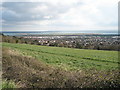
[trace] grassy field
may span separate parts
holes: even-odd
[[[18,50],[22,55],[27,56],[31,56],[37,59],[37,60],[41,60],[41,61],[53,66],[62,68],[66,70],[82,70],[87,69],[85,70],[93,69],[104,70],[108,70],[117,69],[118,67],[119,62],[118,61],[118,52],[116,51],[109,51],[97,50],[93,50],[77,49],[70,48],[54,47],[40,46],[36,45],[20,44],[2,43],[3,47],[12,48],[14,50]]]
[[[42,46],[25,44],[21,44],[3,43],[2,46],[3,46],[2,51],[2,74],[3,84],[2,86],[3,90],[5,89],[3,88],[118,88],[120,84],[119,76],[118,61],[118,52],[116,51],[103,51],[99,50],[99,51],[95,50],[75,49],[70,48],[52,47]]]

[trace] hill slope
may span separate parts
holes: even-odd
[[[119,74],[118,70],[105,71],[87,70],[68,71],[58,68],[52,67],[51,64],[47,64],[40,61],[40,60],[41,59],[37,60],[34,58],[29,56],[21,55],[20,52],[17,51],[13,49],[3,47],[3,60],[2,58],[3,66],[3,76],[2,74],[3,79],[6,79],[9,83],[9,80],[11,80],[15,82],[17,88],[79,88],[92,87],[96,88],[100,87],[105,88],[111,87],[112,88],[119,87],[120,82],[118,78]]]
[[[68,48],[54,47],[40,46],[36,45],[20,44],[3,43],[3,47],[6,47],[11,48],[15,50],[17,50],[23,55],[27,56],[31,56],[46,63],[51,65],[54,66],[60,67],[66,70],[74,70],[93,69],[104,70],[108,70],[117,69],[118,67],[119,62],[118,61],[118,52],[116,51],[110,51],[94,50],[77,49]]]

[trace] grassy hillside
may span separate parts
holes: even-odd
[[[54,67],[52,64],[56,65],[56,62],[55,62],[51,64],[47,63],[49,64],[43,62],[44,58],[42,61],[39,57],[39,60],[29,55],[29,56],[24,55],[18,52],[22,50],[9,48],[10,47],[15,46],[13,47],[21,48],[14,45],[15,44],[10,44],[4,43],[3,50],[2,48],[3,53],[2,60],[2,69],[3,73],[2,74],[2,78],[5,83],[3,81],[3,85],[2,85],[4,89],[2,90],[6,90],[7,87],[8,88],[48,88],[89,88],[87,87],[94,88],[114,88],[119,87],[120,83],[119,76],[119,71],[117,70],[107,70],[109,71],[101,70],[79,70],[65,70],[58,67],[59,68]],[[25,45],[17,45],[23,47]],[[66,66],[68,66],[70,68],[69,64],[66,64]],[[23,49],[23,51],[28,51],[24,49]],[[66,61],[61,62],[64,64],[65,62]],[[38,47],[37,45],[36,47]],[[68,57],[67,55],[66,57]],[[74,65],[76,65],[75,63]]]
[[[11,48],[15,50],[17,50],[23,55],[27,56],[31,56],[35,58],[44,62],[53,66],[60,67],[66,70],[86,70],[91,69],[106,70],[110,70],[117,69],[118,67],[119,62],[118,61],[118,52],[116,51],[110,51],[94,50],[77,49],[66,48],[56,47],[39,46],[37,45],[20,44],[3,43],[3,47],[6,47]]]

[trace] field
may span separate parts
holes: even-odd
[[[46,63],[56,67],[60,67],[66,70],[80,70],[89,69],[106,70],[110,70],[117,69],[118,67],[119,62],[118,61],[118,52],[116,51],[110,51],[94,50],[77,49],[69,48],[55,47],[39,46],[35,45],[19,44],[3,43],[3,47],[13,48],[11,49],[16,50],[18,50],[22,55],[27,56],[31,56]]]
[[[118,59],[118,51],[114,51],[89,50],[81,49],[65,48],[59,47],[51,47],[34,45],[24,44],[3,43],[2,44],[3,48],[2,49],[2,55],[3,53],[2,60],[2,72],[3,70],[2,79],[7,83],[3,83],[3,88],[14,88],[12,87],[21,88],[118,88],[120,84],[119,68],[118,67],[119,64]]]

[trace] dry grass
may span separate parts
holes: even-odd
[[[2,74],[3,79],[11,80],[15,82],[19,89],[20,88],[85,88],[89,87],[98,88],[102,87],[103,88],[112,88],[119,87],[120,83],[119,76],[119,72],[118,70],[110,71],[98,71],[91,69],[93,70],[83,71],[67,71],[63,70],[60,68],[56,68],[35,59],[34,58],[20,55],[17,51],[6,48],[3,48],[3,55],[2,59],[3,65],[3,76]]]

